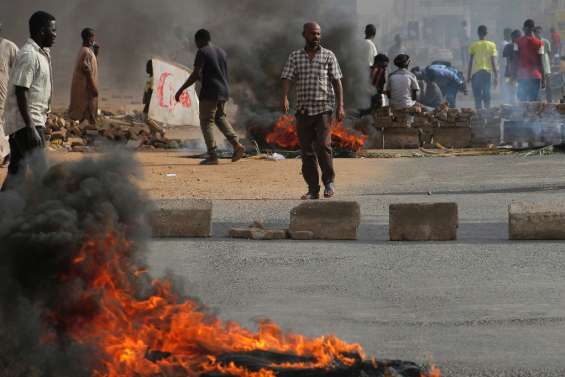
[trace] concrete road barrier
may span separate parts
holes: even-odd
[[[357,233],[361,220],[361,213],[359,204],[357,202],[335,201],[308,201],[292,209],[290,216],[290,234],[298,234],[302,235],[306,234],[297,232],[312,232],[313,239],[322,240],[357,240]]]
[[[458,207],[456,203],[419,203],[415,204],[391,204],[389,210],[389,232],[391,241],[449,241],[457,239],[457,232],[459,223],[458,216]]]
[[[156,202],[156,209],[150,214],[150,221],[153,231],[153,236],[157,238],[170,238],[211,237],[212,233],[212,202],[208,200],[197,200],[187,199],[185,200],[164,200]]]
[[[519,202],[513,202],[509,207],[509,232],[510,240],[565,240],[565,202],[558,203],[554,202],[535,203]]]

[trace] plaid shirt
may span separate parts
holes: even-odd
[[[333,52],[321,47],[312,61],[304,49],[292,52],[282,72],[281,79],[285,79],[295,82],[297,94],[297,109],[299,113],[305,114],[311,116],[335,110],[335,95],[332,83],[333,80],[337,80],[342,78],[342,73],[336,57]]]

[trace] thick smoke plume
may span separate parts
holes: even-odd
[[[173,0],[157,1],[151,0],[87,1],[50,0],[40,3],[29,0],[7,0],[0,3],[0,13],[5,25],[4,35],[21,45],[27,37],[27,19],[39,7],[54,14],[58,20],[58,41],[53,50],[57,100],[66,99],[74,60],[80,45],[80,30],[88,25],[97,29],[99,42],[102,47],[100,58],[100,71],[103,87],[116,91],[141,92],[144,84],[145,61],[152,56],[161,56],[192,67],[196,47],[193,41],[195,31],[203,27],[211,31],[216,44],[226,49],[230,58],[229,62],[233,99],[239,108],[238,127],[243,128],[246,122],[264,115],[268,118],[279,109],[280,95],[280,72],[290,52],[303,46],[302,25],[309,20],[318,20],[323,28],[323,44],[336,52],[345,76],[346,105],[357,106],[359,84],[367,70],[359,67],[358,43],[362,40],[362,31],[357,23],[356,0],[314,0],[310,1],[292,0],[279,1],[247,0],[234,1],[230,0]]]
[[[96,359],[93,351],[68,340],[65,332],[67,324],[60,318],[72,318],[77,321],[86,320],[99,310],[95,294],[84,290],[89,274],[90,266],[84,265],[82,274],[67,275],[79,256],[83,243],[88,239],[103,239],[109,231],[121,239],[133,240],[136,251],[143,250],[144,235],[149,233],[143,221],[147,202],[128,177],[137,175],[137,167],[131,158],[124,155],[113,154],[97,160],[86,159],[80,162],[55,165],[39,179],[29,180],[18,190],[0,194],[0,340],[0,371],[2,376],[44,376],[71,377],[91,376],[90,362]],[[130,261],[132,268],[143,265],[143,256],[133,254]]]

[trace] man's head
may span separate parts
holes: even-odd
[[[153,67],[152,60],[148,60],[146,63],[146,73],[151,76],[153,76]]]
[[[321,29],[320,25],[316,22],[309,22],[303,25],[303,36],[306,42],[306,46],[311,49],[316,49],[320,47],[321,39]]]
[[[395,44],[397,45],[401,45],[403,41],[402,38],[403,37],[399,34],[396,34],[394,38]]]
[[[82,30],[81,35],[82,40],[84,46],[91,47],[95,44],[95,36],[96,38],[95,30],[91,28],[86,28]]]
[[[209,31],[205,29],[201,29],[196,32],[195,37],[195,42],[198,48],[201,48],[207,46],[211,41],[211,35]]]
[[[555,33],[556,29],[553,27],[551,27],[550,30],[551,33]],[[1,31],[1,22],[0,24],[0,33]]]
[[[513,42],[517,42],[518,39],[522,37],[522,33],[518,28],[511,33],[511,37]]]
[[[511,36],[512,30],[511,28],[505,28],[503,32],[504,36],[504,40],[506,41],[510,41],[511,40]]]
[[[407,69],[409,66],[410,62],[410,58],[408,55],[404,54],[400,54],[394,59],[394,63],[398,68],[403,69]]]
[[[534,20],[530,19],[529,19],[524,22],[523,29],[524,33],[530,35],[534,32],[535,28],[535,24]]]
[[[29,20],[29,25],[30,35],[33,40],[42,48],[46,47],[47,48],[52,47],[55,41],[56,37],[56,26],[55,17],[48,13],[43,11],[38,11],[33,14]]]
[[[368,24],[365,28],[365,35],[366,39],[373,39],[376,35],[377,29],[376,31],[376,26],[372,24]]]
[[[477,30],[478,35],[480,39],[484,39],[487,35],[488,34],[488,30],[487,26],[483,25],[480,25]]]
[[[380,67],[381,68],[385,68],[388,66],[389,62],[389,58],[384,54],[380,53],[381,54],[377,54],[374,59],[374,66]]]

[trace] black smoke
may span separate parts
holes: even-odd
[[[134,269],[143,265],[144,238],[149,232],[144,220],[148,202],[131,180],[140,176],[137,166],[131,157],[115,153],[100,158],[56,165],[43,174],[26,180],[16,190],[0,193],[0,370],[3,377],[25,377],[29,376],[48,377],[90,377],[97,358],[95,350],[71,341],[65,332],[67,324],[62,318],[76,321],[87,320],[99,310],[95,292],[85,292],[85,286],[89,278],[89,265],[84,266],[84,273],[66,277],[85,240],[102,239],[111,231],[120,239],[133,240],[136,246],[128,261]]]

